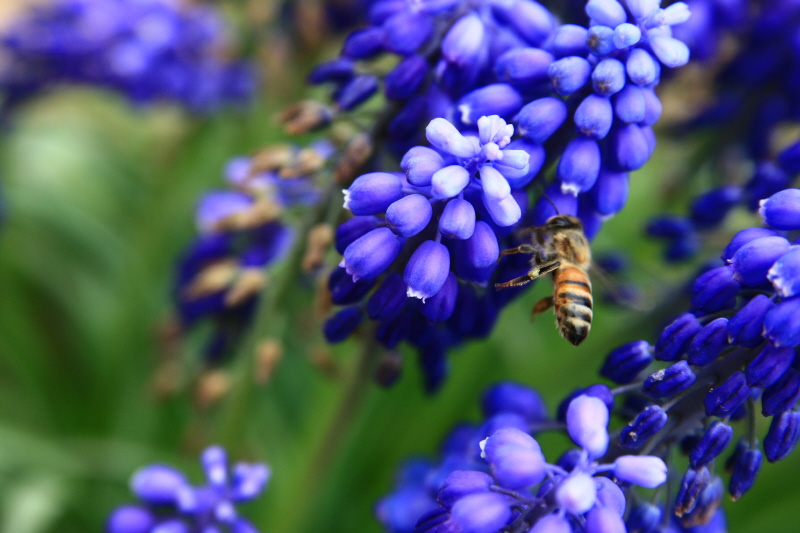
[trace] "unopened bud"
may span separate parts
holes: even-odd
[[[334,116],[333,110],[327,106],[319,102],[311,100],[307,100],[294,104],[285,110],[279,115],[278,120],[283,124],[285,133],[289,135],[298,135],[307,133],[325,127],[330,124]]]
[[[229,307],[235,307],[258,295],[266,287],[268,280],[267,274],[259,268],[248,268],[242,270],[230,289],[225,296],[225,305]]]
[[[287,144],[283,144],[266,147],[255,154],[251,160],[250,177],[263,172],[274,171],[285,166],[290,165],[294,158],[295,148]]]
[[[306,251],[301,263],[301,267],[304,273],[308,274],[320,267],[324,259],[325,254],[333,242],[334,234],[334,229],[330,224],[325,223],[318,224],[311,228],[308,235]]]
[[[254,381],[260,385],[264,385],[269,382],[277,365],[283,357],[283,348],[281,343],[276,339],[267,339],[260,342],[256,347],[254,377]]]
[[[289,179],[312,174],[318,171],[324,166],[326,159],[323,154],[313,148],[304,148],[295,154],[293,161],[289,165],[285,166],[280,169],[279,176],[284,179]]]
[[[360,134],[352,138],[345,147],[343,156],[338,163],[335,170],[335,180],[339,183],[349,183],[359,172],[362,167],[372,154],[374,147],[368,134]]]
[[[203,373],[197,383],[195,400],[199,409],[208,409],[217,403],[230,389],[230,379],[226,371],[219,369],[210,369]]]
[[[183,297],[187,300],[195,300],[200,298],[220,291],[226,288],[232,283],[238,272],[238,267],[235,261],[231,260],[225,260],[219,262],[213,263],[202,270],[183,291]]]

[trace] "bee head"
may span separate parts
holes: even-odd
[[[569,215],[557,215],[548,219],[546,223],[546,227],[553,230],[576,229],[582,229],[583,227],[581,222],[577,217]]]

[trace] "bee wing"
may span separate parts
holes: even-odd
[[[644,312],[652,310],[654,306],[651,299],[645,297],[636,285],[632,283],[626,282],[619,276],[610,273],[597,263],[593,261],[589,269],[590,276],[599,281],[604,290],[600,295],[603,301],[623,306],[637,311]]]

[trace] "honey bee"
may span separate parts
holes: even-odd
[[[587,272],[591,262],[591,252],[589,242],[584,233],[582,223],[577,217],[566,215],[557,215],[548,219],[544,225],[531,228],[532,244],[524,244],[501,252],[500,257],[513,254],[532,254],[531,269],[526,275],[504,282],[495,284],[496,290],[524,285],[541,276],[553,272],[554,295],[546,297],[537,302],[530,313],[532,317],[554,306],[557,326],[562,336],[576,346],[585,340],[590,331],[593,314],[592,310],[593,304],[591,284]]]

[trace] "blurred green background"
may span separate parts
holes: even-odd
[[[549,316],[530,324],[529,307],[551,288],[542,282],[504,311],[492,337],[451,352],[451,374],[438,396],[424,395],[413,352],[408,352],[400,381],[389,391],[369,384],[355,407],[346,408],[360,345],[355,339],[325,351],[319,333],[320,319],[311,312],[315,280],[301,278],[281,314],[289,323],[285,354],[271,380],[245,397],[244,411],[235,413],[224,397],[217,406],[199,407],[194,394],[197,371],[196,343],[189,342],[178,351],[178,372],[170,372],[166,324],[170,315],[169,291],[176,256],[194,234],[192,209],[200,192],[222,185],[221,169],[229,158],[281,140],[273,115],[297,93],[304,66],[268,84],[263,99],[244,112],[226,111],[205,119],[190,119],[168,105],[135,111],[115,96],[88,90],[62,90],[27,104],[0,137],[0,167],[4,219],[0,228],[0,532],[16,533],[101,531],[106,516],[116,506],[133,500],[126,484],[132,471],[146,463],[163,462],[177,465],[199,482],[198,452],[215,441],[226,444],[233,458],[269,462],[274,475],[264,496],[243,509],[264,532],[379,531],[370,511],[376,499],[391,490],[394,468],[408,454],[431,454],[454,422],[479,419],[479,393],[491,382],[512,378],[538,388],[553,408],[570,389],[594,383],[605,353],[620,343],[654,335],[655,327],[670,315],[675,293],[695,266],[669,267],[661,263],[659,247],[640,234],[646,217],[670,207],[680,213],[689,195],[664,194],[679,177],[684,148],[662,142],[652,163],[634,176],[627,210],[606,225],[595,246],[595,253],[622,248],[634,256],[632,275],[645,294],[644,302],[659,306],[660,314],[600,306],[590,339],[577,349],[560,340]],[[753,490],[740,502],[726,506],[732,531],[793,531],[800,488],[795,482],[800,459],[797,454],[777,465],[765,465]],[[551,461],[566,442],[547,435],[542,439]],[[731,234],[744,215],[730,223]]]

